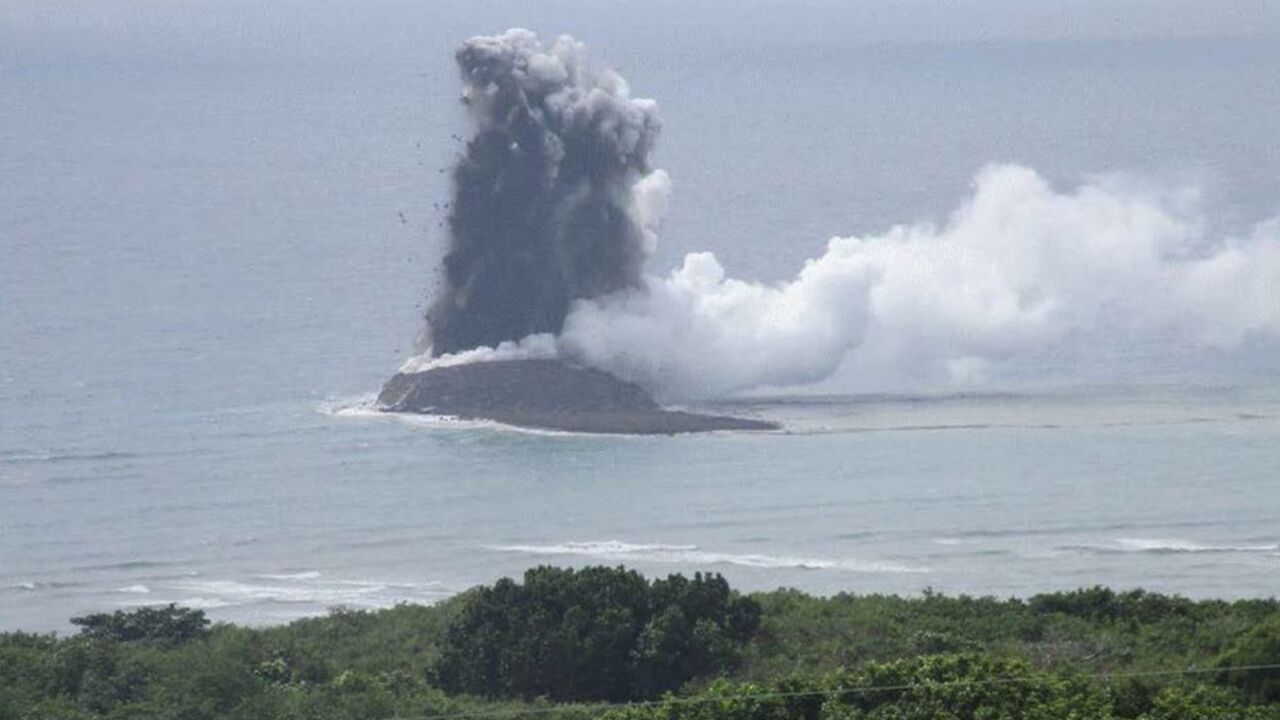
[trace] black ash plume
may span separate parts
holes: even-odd
[[[444,263],[444,286],[427,312],[434,356],[520,339],[534,333],[560,333],[570,302],[639,286],[646,242],[645,230],[632,208],[631,189],[650,170],[649,158],[659,127],[654,102],[631,98],[624,79],[611,72],[593,72],[584,67],[584,46],[565,36],[545,47],[530,31],[513,30],[497,36],[472,38],[456,54],[475,131],[453,173],[454,191],[448,225],[451,239]]]

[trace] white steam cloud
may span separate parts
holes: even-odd
[[[604,370],[640,384],[667,399],[714,397],[759,387],[800,385],[826,379],[846,362],[866,373],[888,372],[964,382],[984,378],[996,362],[1062,352],[1087,357],[1117,343],[1150,343],[1169,348],[1233,349],[1249,341],[1272,343],[1280,339],[1280,221],[1272,220],[1239,237],[1211,237],[1194,193],[1145,193],[1106,179],[1060,193],[1033,170],[1014,165],[993,165],[977,174],[974,193],[943,225],[896,226],[880,236],[833,238],[822,256],[808,261],[788,282],[765,284],[730,278],[711,253],[692,253],[668,277],[646,277],[641,287],[573,303],[560,337],[534,336],[466,360],[557,356]],[[633,208],[652,244],[669,185],[665,174],[654,173],[635,185]]]

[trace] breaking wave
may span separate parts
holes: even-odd
[[[925,573],[929,569],[888,561],[853,559],[836,559],[758,554],[744,554],[706,551],[695,545],[636,544],[612,540],[600,541],[573,542],[545,545],[496,545],[487,547],[493,551],[552,556],[578,556],[613,561],[662,563],[690,565],[729,565],[766,569],[830,570],[863,573]]]
[[[1280,544],[1210,544],[1178,539],[1120,538],[1104,544],[1084,544],[1059,546],[1059,550],[1101,554],[1271,554],[1280,552]]]
[[[117,601],[118,605],[129,607],[174,603],[200,609],[211,609],[261,605],[283,605],[316,608],[347,607],[365,609],[388,607],[401,602],[431,603],[452,595],[456,591],[436,582],[416,582],[344,579],[327,577],[317,570],[289,573],[260,574],[248,579],[189,579],[119,588],[116,592],[130,597]]]
[[[0,465],[7,464],[13,465],[46,463],[50,464],[78,462],[98,462],[133,459],[137,457],[134,453],[113,451],[91,452],[68,450],[0,450]]]

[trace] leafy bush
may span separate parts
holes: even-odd
[[[209,622],[203,611],[179,607],[172,603],[162,608],[146,607],[131,611],[116,611],[112,613],[99,613],[70,619],[73,624],[79,626],[81,635],[90,638],[122,642],[147,642],[167,644],[179,644],[204,637],[207,633]]]
[[[759,622],[758,604],[733,592],[721,576],[697,574],[691,579],[676,575],[649,583],[635,571],[598,567],[578,570],[541,567],[526,572],[523,585],[508,579],[473,591],[453,624],[447,629],[432,676],[445,691],[496,697],[546,697],[557,700],[625,700],[649,697],[676,688],[692,678],[726,670],[734,664],[740,647],[754,632]]]
[[[975,655],[930,656],[888,663],[869,663],[855,670],[841,671],[817,678],[794,678],[771,685],[717,683],[701,697],[669,705],[616,711],[605,716],[607,720],[1048,720],[1112,720],[1111,704],[1105,687],[1059,675],[1037,671],[1022,661]]]
[[[1221,677],[1222,683],[1242,689],[1255,699],[1264,702],[1280,702],[1280,669],[1265,666],[1280,664],[1280,617],[1273,617],[1258,625],[1234,642],[1217,660],[1217,668],[1245,668],[1224,671]]]
[[[1149,593],[1140,589],[1119,593],[1104,587],[1096,586],[1074,591],[1033,596],[1028,603],[1033,611],[1041,614],[1056,613],[1096,620],[1151,622],[1174,616],[1189,616],[1196,610],[1196,603],[1181,596]]]
[[[1233,692],[1202,684],[1172,685],[1135,705],[1125,697],[1133,688],[1076,675],[1039,670],[1022,660],[971,654],[923,657],[886,663],[871,662],[852,670],[837,671],[820,677],[797,677],[766,685],[718,681],[699,696],[644,707],[615,710],[604,715],[604,720],[1274,720],[1280,716],[1280,708],[1246,704]]]

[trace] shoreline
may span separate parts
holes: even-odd
[[[824,591],[807,590],[780,584],[769,589],[741,590],[742,595],[749,597],[792,596],[819,603],[827,603],[840,600],[855,601],[880,600],[897,603],[918,603],[932,598],[1002,604],[1027,604],[1034,599],[1103,590],[1119,596],[1133,594],[1170,599],[1195,605],[1250,603],[1273,603],[1280,610],[1280,593],[1268,595],[1202,595],[1148,590],[1140,586],[1119,586],[1095,584],[1008,595],[946,591],[927,586],[911,592],[892,592],[844,590]],[[322,621],[336,614],[376,615],[404,608],[427,610],[454,602],[478,589],[512,578],[504,575],[489,582],[478,582],[431,599],[396,599],[374,605],[336,603],[323,609],[299,612],[289,617],[266,617],[256,620],[223,620],[210,618],[215,625],[253,632],[286,628],[296,624]],[[74,611],[72,617],[96,613],[127,612],[173,605],[214,614],[230,606],[195,603],[165,599],[152,602],[128,603]],[[0,636],[19,634],[50,635],[65,639],[72,636],[65,634],[71,626],[70,617],[64,618],[59,629],[33,629],[26,627],[0,628]],[[549,563],[530,565],[524,572],[544,567],[579,571],[594,568],[633,568],[624,562],[606,564],[592,563],[581,564]],[[722,575],[719,571],[708,569],[674,569],[669,573],[645,572],[651,578],[672,575]],[[15,586],[2,590],[27,593],[32,590]]]

